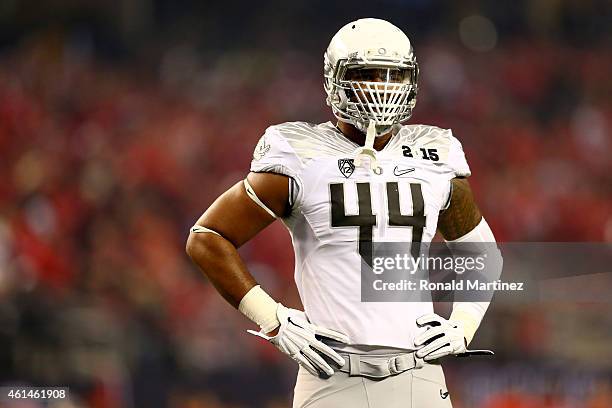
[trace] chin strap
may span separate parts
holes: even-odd
[[[366,167],[369,162],[369,168],[376,174],[381,174],[382,170],[378,165],[376,157],[376,151],[373,146],[376,135],[376,127],[375,122],[371,120],[368,125],[366,134],[366,138],[364,146],[358,149],[356,153],[356,157],[354,162],[356,166],[361,166],[362,164]]]

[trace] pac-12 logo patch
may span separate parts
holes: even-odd
[[[353,173],[355,169],[354,160],[355,159],[339,159],[338,162],[338,167],[341,173],[345,178],[349,178]]]

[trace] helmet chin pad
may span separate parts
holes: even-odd
[[[402,125],[398,123],[394,124],[386,125],[375,125],[375,131],[376,129],[375,137],[377,138],[382,136],[392,131],[394,135],[400,130]],[[356,127],[360,131],[366,135],[369,123],[370,122],[365,122],[359,121],[352,119],[338,118],[339,121],[350,124]]]
[[[376,132],[375,137],[377,138],[382,136],[388,133],[394,129],[397,125],[375,125]],[[364,133],[367,133],[368,123],[359,121],[360,122],[356,121],[352,124],[355,126],[361,131]]]

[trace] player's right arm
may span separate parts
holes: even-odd
[[[193,261],[210,280],[221,295],[230,303],[261,328],[260,332],[248,331],[271,342],[282,352],[289,356],[313,375],[325,374],[331,376],[334,371],[321,355],[326,356],[340,366],[344,365],[344,359],[316,337],[325,337],[344,343],[348,342],[348,338],[340,333],[311,324],[302,311],[287,308],[273,300],[257,283],[238,254],[237,249],[274,221],[277,217],[286,215],[289,210],[289,177],[280,174],[251,172],[245,181],[239,182],[219,197],[204,213],[192,228],[186,246],[186,252]]]
[[[196,226],[203,227],[214,232],[204,233],[191,231],[186,246],[186,252],[213,284],[222,296],[233,306],[238,308],[241,300],[257,283],[238,254],[237,249],[273,222],[275,218],[250,198],[247,194],[243,181],[240,181],[215,200],[196,222]],[[259,198],[274,214],[283,215],[287,212],[288,194],[288,176],[271,173],[250,173],[247,179]]]

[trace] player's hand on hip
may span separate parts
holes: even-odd
[[[463,327],[461,322],[446,319],[436,314],[432,313],[420,317],[415,321],[419,327],[426,327],[425,331],[415,338],[414,343],[417,348],[416,357],[422,358],[426,361],[431,361],[449,355],[463,356],[478,355],[493,355],[494,353],[489,350],[468,350]]]
[[[466,341],[464,337],[464,332],[460,322],[456,322],[448,320],[436,314],[432,313],[420,317],[415,321],[419,327],[424,327],[427,329],[415,338],[414,343],[417,348],[416,355],[418,358],[422,358],[426,361],[434,360],[447,355],[456,354],[460,354],[466,351]]]
[[[334,370],[331,366],[323,357],[327,357],[341,368],[345,363],[344,359],[319,339],[326,338],[342,343],[348,343],[348,336],[333,330],[324,328],[311,324],[303,311],[287,308],[279,303],[277,310],[277,317],[280,323],[277,335],[269,336],[264,333],[248,330],[251,334],[261,337],[271,342],[282,352],[290,357],[312,374],[316,376],[323,374],[329,376],[333,375]]]

